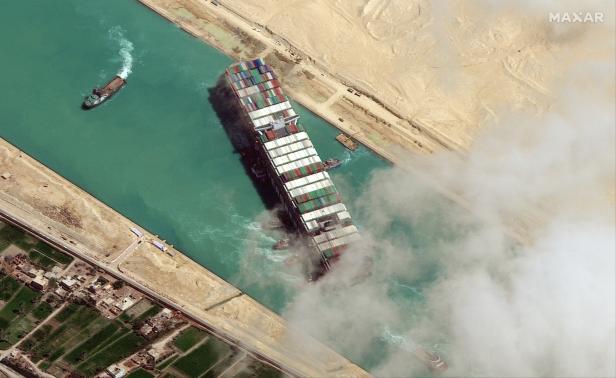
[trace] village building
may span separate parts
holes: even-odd
[[[34,290],[43,291],[47,290],[47,289],[49,285],[49,281],[46,277],[38,276],[34,278],[31,280],[30,285]]]
[[[60,286],[66,290],[66,291],[71,292],[79,287],[79,283],[76,279],[68,277],[60,281]]]
[[[116,364],[112,364],[104,371],[112,378],[121,378],[126,376],[126,370]]]

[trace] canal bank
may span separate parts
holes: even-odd
[[[251,269],[260,280],[267,281],[284,271],[289,253],[271,250],[278,235],[263,228],[260,220],[269,216],[270,211],[246,173],[210,101],[209,92],[231,61],[225,55],[195,39],[137,3],[115,2],[85,4],[74,0],[53,11],[50,4],[12,4],[15,9],[0,16],[6,31],[0,38],[7,49],[6,57],[0,65],[7,74],[0,78],[3,87],[14,88],[12,96],[0,105],[3,121],[0,136],[20,148],[117,211],[184,251],[190,258],[233,283],[271,309],[279,312],[292,296],[296,287],[303,284],[301,276],[287,276],[284,285],[263,289],[244,278],[243,263],[251,261]],[[373,170],[388,167],[386,163],[363,148],[350,155],[335,139],[336,130],[304,108],[295,106],[317,149],[324,158],[337,158],[346,162],[332,173],[344,198],[352,199],[361,193]],[[122,67],[121,45],[116,32],[132,43],[133,66],[126,87],[105,104],[87,113],[79,108],[82,98],[95,86],[103,84]],[[28,14],[32,21],[47,27],[33,29],[19,23],[10,14]],[[58,12],[57,17],[46,17],[51,11]]]
[[[237,289],[189,259],[169,245],[164,252],[153,246],[151,242],[159,240],[153,235],[144,231],[145,242],[133,247],[137,238],[130,230],[138,226],[0,138],[0,164],[4,176],[0,182],[0,217],[22,228],[58,248],[85,260],[121,279],[172,308],[177,309],[223,338],[293,375],[309,377],[320,376],[369,376],[366,372],[308,336],[287,328],[283,319]]]

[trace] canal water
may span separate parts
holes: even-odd
[[[245,170],[210,102],[210,91],[231,61],[215,49],[195,39],[135,1],[111,0],[100,2],[69,0],[58,2],[32,0],[5,3],[0,14],[0,44],[2,51],[0,83],[3,93],[0,103],[0,137],[6,139],[113,208],[167,241],[199,263],[234,284],[273,310],[280,312],[293,297],[295,287],[305,284],[302,278],[294,276],[280,278],[290,253],[270,249],[279,236],[263,228],[268,209]],[[360,228],[365,223],[367,214],[360,200],[374,175],[390,169],[388,164],[363,147],[350,154],[334,138],[339,132],[297,103],[296,108],[322,158],[339,158],[345,163],[331,174]],[[80,110],[81,100],[96,86],[100,86],[121,70],[128,73],[128,84],[110,101],[91,111]],[[402,222],[393,221],[390,235],[395,244],[408,244],[425,253],[433,242],[431,229],[442,227],[437,220],[428,226],[410,229]],[[400,313],[410,312],[420,296],[416,294],[421,282],[391,281],[389,291],[399,304]],[[383,351],[353,357],[367,369],[379,364]],[[436,271],[426,271],[425,282],[435,279]],[[383,350],[382,342],[376,340],[375,350]]]
[[[209,100],[209,91],[232,60],[216,50],[199,41],[134,1],[72,2],[27,1],[6,3],[0,15],[0,43],[3,47],[0,82],[4,93],[0,106],[0,135],[118,211],[157,234],[201,264],[226,279],[241,286],[240,266],[247,252],[263,257],[250,259],[264,279],[278,271],[286,254],[270,250],[277,236],[262,229],[261,221],[266,207],[235,152]],[[352,198],[359,194],[373,170],[387,167],[386,163],[363,148],[350,155],[334,139],[337,131],[300,105],[295,105],[322,158],[334,157],[346,160],[332,175],[346,198]],[[91,111],[80,110],[80,103],[93,87],[102,85],[125,66],[130,69],[127,85],[110,101]],[[274,310],[280,310],[286,302],[289,291],[284,288],[263,291],[251,285],[243,289]]]

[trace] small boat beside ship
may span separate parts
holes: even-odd
[[[323,163],[326,170],[334,169],[335,168],[339,167],[342,163],[342,161],[338,159],[328,159],[323,162]]]
[[[116,93],[125,85],[127,80],[117,75],[104,86],[99,88],[93,88],[92,93],[85,98],[82,104],[82,108],[85,110],[91,109],[101,104],[110,98]]]
[[[355,151],[358,147],[358,144],[350,137],[344,134],[339,134],[336,138],[337,141],[343,145],[348,149],[351,151]]]

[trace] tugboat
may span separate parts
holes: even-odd
[[[279,240],[271,247],[275,250],[284,250],[288,248],[289,248],[290,242],[291,241],[287,238],[284,238]]]
[[[126,79],[116,75],[113,79],[104,86],[100,88],[94,88],[91,94],[87,96],[84,100],[82,104],[82,109],[86,110],[91,109],[101,104],[110,98],[126,84]]]
[[[437,373],[441,373],[445,372],[448,368],[447,364],[440,356],[435,353],[428,351],[421,347],[419,347],[414,350],[414,355],[428,367],[432,371]]]
[[[337,159],[328,159],[323,162],[323,163],[326,170],[334,169],[335,168],[339,167],[342,163],[342,161]]]

